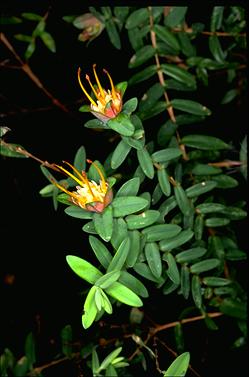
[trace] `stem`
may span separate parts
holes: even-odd
[[[54,105],[58,107],[65,112],[69,113],[69,110],[56,98],[52,95],[42,83],[40,80],[31,69],[29,65],[21,59],[19,55],[18,55],[9,41],[6,37],[4,33],[1,33],[1,40],[2,42],[5,46],[14,56],[16,60],[20,63],[20,67],[35,84],[39,89],[41,89],[44,94],[51,100]]]
[[[149,5],[148,9],[149,11],[150,28],[150,32],[152,45],[155,50],[156,50],[157,46],[156,39],[156,35],[154,31],[153,30],[154,22],[152,14],[152,9]],[[161,68],[158,54],[156,53],[155,52],[155,57],[157,69],[157,73],[158,75],[159,81],[163,88],[165,88],[165,82],[164,78],[163,73],[161,70]],[[170,105],[170,101],[167,93],[165,89],[164,90],[164,95],[166,103],[166,107],[171,120],[172,120],[173,123],[176,123],[175,115],[174,114],[173,108],[172,106],[168,106]]]
[[[5,141],[1,139],[0,141],[0,145],[2,145],[10,150],[21,154],[25,156],[33,159],[38,162],[44,166],[48,167],[56,171],[60,172],[60,170],[52,163],[51,165],[49,162],[41,160],[41,159],[31,154],[31,153],[19,146],[14,146],[13,144],[9,144],[5,142]]]
[[[162,325],[159,325],[154,328],[150,329],[150,331],[148,334],[146,339],[143,343],[145,346],[153,336],[159,332],[167,329],[173,327],[177,326],[178,324],[182,324],[189,323],[204,319],[205,317],[205,315],[201,315],[199,316],[193,317],[184,319],[180,321],[176,321]],[[219,312],[215,312],[213,313],[207,313],[207,315],[211,318],[213,318],[218,317],[223,315],[223,313]],[[143,346],[138,346],[138,347],[128,359],[128,361],[131,361],[139,352],[141,347]]]

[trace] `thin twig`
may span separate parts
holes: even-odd
[[[57,168],[56,168],[55,164],[52,163],[52,164],[47,161],[44,161],[37,157],[32,154],[20,146],[16,146],[12,144],[7,143],[3,140],[1,138],[0,143],[0,145],[5,147],[9,149],[11,151],[13,151],[25,156],[33,159],[38,162],[44,166],[48,167],[56,171],[60,172],[61,171]]]
[[[153,336],[159,332],[176,326],[179,324],[183,324],[193,322],[200,320],[203,320],[205,317],[205,315],[202,315],[198,316],[184,319],[180,321],[176,321],[162,325],[159,325],[154,328],[151,328],[143,344],[146,345]],[[138,346],[138,347],[128,359],[130,361],[137,355],[142,347],[143,346]],[[207,315],[211,318],[218,317],[224,314],[219,312],[215,312],[213,313],[207,313]]]
[[[45,95],[51,100],[54,105],[58,107],[65,112],[69,113],[69,110],[56,98],[52,95],[42,83],[40,80],[31,69],[29,65],[21,59],[19,55],[18,55],[13,47],[7,38],[4,33],[1,33],[1,38],[0,38],[2,42],[5,46],[14,56],[16,60],[20,63],[20,67],[28,76],[35,84],[38,88],[42,90]]]

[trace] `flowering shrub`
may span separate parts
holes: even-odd
[[[183,347],[183,323],[203,320],[210,331],[219,328],[214,318],[230,316],[239,327],[240,334],[234,345],[246,344],[246,296],[233,267],[235,261],[243,261],[247,256],[241,249],[233,225],[238,221],[242,224],[246,216],[245,202],[224,194],[236,189],[241,179],[246,179],[246,137],[242,140],[236,161],[232,160],[232,142],[222,140],[213,129],[202,133],[200,124],[213,114],[203,100],[197,101],[199,88],[208,89],[210,76],[215,72],[225,71],[233,87],[224,94],[219,106],[225,108],[227,104],[244,95],[245,65],[241,64],[238,56],[245,53],[245,24],[243,7],[215,6],[210,15],[210,30],[206,31],[203,23],[188,24],[188,7],[113,7],[89,8],[90,13],[63,18],[82,31],[81,41],[96,39],[105,29],[114,48],[120,49],[122,33],[126,33],[133,51],[127,67],[135,71],[128,80],[115,85],[109,71],[103,70],[109,82],[109,89],[105,89],[93,63],[94,82],[86,73],[87,87],[82,79],[82,70],[78,68],[78,82],[89,104],[79,106],[80,115],[86,111],[98,118],[86,120],[85,127],[112,136],[116,144],[102,162],[87,160],[85,147],[81,146],[76,153],[74,163],[64,162],[67,167],[41,160],[19,145],[5,142],[7,129],[2,127],[1,152],[5,157],[32,157],[40,162],[42,171],[49,182],[40,192],[41,196],[52,197],[56,208],[59,202],[66,206],[65,214],[78,219],[89,241],[88,247],[94,255],[94,263],[81,255],[67,255],[66,261],[71,270],[89,285],[83,297],[83,312],[78,314],[82,321],[82,332],[97,326],[121,308],[130,307],[130,326],[116,339],[115,348],[100,363],[98,351],[102,343],[93,337],[90,352],[83,348],[78,353],[73,351],[72,328],[69,324],[62,331],[62,353],[69,359],[78,361],[91,355],[88,365],[94,376],[114,376],[132,372],[132,362],[144,364],[146,351],[149,355],[158,375],[169,376],[185,375],[189,366],[189,358],[194,352],[189,344]],[[156,289],[160,303],[166,308],[170,296],[176,297],[184,307],[174,324],[146,324],[143,308],[144,303],[151,298]],[[25,356],[16,363],[10,350],[5,350],[1,357],[4,365],[4,375],[22,376],[28,373],[41,376],[43,367],[35,367],[33,335],[29,333],[25,345]],[[160,342],[165,354],[167,347],[157,334],[170,327],[175,327],[175,338],[178,357],[169,368],[159,356],[156,342]],[[35,36],[40,38],[51,51],[53,38],[45,29],[46,19],[26,14],[26,18],[36,18],[40,27]],[[129,89],[142,83],[146,88],[144,95],[129,98]],[[136,346],[129,357],[119,356],[129,337]],[[18,38],[29,43],[25,55],[27,60],[35,53],[34,40]],[[209,53],[205,57],[198,43],[204,36]],[[67,178],[59,181],[54,175],[63,173]],[[223,43],[223,36],[231,38],[228,44]],[[65,111],[63,104],[53,101],[58,107]],[[199,314],[189,319],[190,312]],[[3,37],[4,44],[8,47],[7,38]],[[191,125],[191,132],[187,132],[187,125]],[[94,148],[86,153],[94,155]],[[230,174],[235,167],[235,178]],[[86,163],[90,165],[87,172]]]

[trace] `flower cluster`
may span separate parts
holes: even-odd
[[[89,84],[96,99],[95,100],[90,96],[85,88],[82,83],[80,78],[81,70],[79,67],[78,72],[78,80],[82,90],[89,100],[91,104],[90,105],[91,113],[103,122],[106,122],[111,119],[116,117],[122,109],[122,99],[120,91],[115,88],[111,77],[107,70],[103,70],[108,77],[110,82],[111,88],[107,90],[103,89],[101,85],[95,68],[96,64],[93,65],[93,70],[97,86],[96,88],[92,83],[89,76],[87,74],[85,77]]]
[[[104,177],[102,172],[96,164],[90,160],[87,160],[88,163],[92,163],[98,172],[100,179],[99,184],[92,180],[89,180],[87,176],[85,171],[80,172],[72,165],[69,162],[63,161],[66,164],[71,167],[75,175],[71,173],[63,167],[59,165],[55,165],[58,169],[74,180],[78,184],[76,187],[76,191],[71,192],[61,185],[54,181],[53,180],[53,184],[70,196],[70,199],[72,203],[88,211],[95,212],[102,212],[105,208],[112,200],[112,191],[109,187]]]

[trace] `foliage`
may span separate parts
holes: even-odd
[[[82,325],[85,331],[106,316],[112,314],[119,305],[127,305],[136,308],[143,306],[152,286],[160,292],[161,300],[167,301],[168,295],[180,296],[186,304],[185,310],[190,310],[193,305],[204,319],[209,330],[218,327],[211,318],[214,311],[232,317],[241,330],[242,343],[246,342],[246,295],[239,281],[235,263],[246,258],[245,252],[241,250],[234,229],[234,223],[243,221],[247,214],[243,203],[224,194],[239,185],[240,178],[246,178],[247,151],[246,138],[242,140],[238,161],[231,161],[233,145],[217,136],[203,133],[199,124],[213,113],[202,101],[198,101],[198,90],[209,86],[210,75],[214,72],[226,72],[230,88],[223,95],[220,102],[221,109],[244,94],[246,86],[243,66],[238,55],[245,52],[245,17],[243,8],[236,6],[214,6],[211,14],[209,32],[201,22],[187,25],[188,7],[90,7],[88,15],[64,16],[65,21],[82,30],[88,28],[81,41],[94,40],[105,30],[114,48],[121,50],[123,34],[127,34],[132,51],[128,67],[132,71],[127,85],[136,88],[142,83],[145,92],[143,96],[126,99],[119,113],[108,120],[100,118],[86,121],[85,127],[115,135],[118,142],[104,162],[94,161],[87,170],[86,150],[82,145],[76,153],[73,165],[90,182],[101,182],[100,170],[113,193],[113,200],[98,211],[94,200],[92,208],[76,206],[67,190],[75,190],[76,183],[71,175],[58,182],[47,168],[56,169],[54,164],[42,165],[41,170],[50,183],[41,189],[40,194],[45,197],[52,197],[56,209],[59,202],[67,205],[64,213],[81,221],[83,232],[89,234],[89,246],[95,257],[95,264],[77,255],[67,255],[66,262],[76,275],[89,284],[84,300],[84,311],[82,315]],[[129,363],[120,355],[124,340],[100,362],[95,344],[88,364],[94,376],[109,375],[117,376],[122,368],[129,369]],[[22,19],[38,22],[31,36],[16,35],[17,39],[29,43],[24,55],[25,59],[30,59],[35,49],[35,41],[38,36],[52,52],[56,52],[54,39],[45,29],[45,18],[31,13],[23,13]],[[28,335],[25,346],[25,356],[16,362],[10,350],[6,349],[2,357],[6,376],[11,369],[18,376],[24,375],[36,362],[32,335]],[[165,376],[185,376],[189,363],[189,353],[185,352],[163,373],[157,365],[157,370]],[[11,157],[30,157],[23,148],[15,144],[6,143],[2,138],[2,154]],[[61,352],[69,358],[74,357],[65,337],[71,345],[71,330],[69,326],[62,331],[63,344]],[[119,83],[114,87],[123,97],[126,83]],[[198,124],[199,131],[187,133],[187,125]],[[208,52],[204,57],[199,41],[207,44]],[[179,331],[177,327],[175,333],[177,348],[180,344]],[[136,339],[139,347],[147,349],[146,342]],[[236,167],[236,178],[230,176],[230,169]],[[93,111],[84,105],[79,111]],[[89,26],[85,21],[90,19],[95,21]],[[223,36],[229,37],[229,42],[225,43]],[[64,193],[59,192],[62,186]]]

